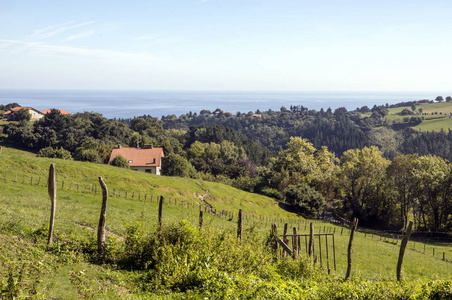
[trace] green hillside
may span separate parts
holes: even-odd
[[[280,209],[274,200],[263,196],[247,193],[222,184],[172,177],[156,176],[97,164],[41,158],[29,152],[3,147],[0,159],[0,276],[2,280],[2,294],[16,291],[18,296],[35,295],[44,298],[163,298],[174,299],[189,298],[263,298],[284,299],[288,298],[331,299],[334,291],[341,290],[344,296],[378,291],[379,295],[420,295],[436,288],[440,291],[450,286],[450,282],[436,281],[450,279],[452,263],[441,258],[452,259],[452,252],[449,245],[428,244],[424,247],[422,241],[410,241],[405,257],[403,271],[405,283],[400,285],[394,282],[400,237],[385,238],[375,233],[358,232],[354,241],[353,282],[341,283],[345,272],[349,229],[315,221],[315,232],[335,233],[336,272],[333,267],[333,253],[329,252],[328,264],[333,274],[327,275],[325,244],[322,244],[323,261],[311,266],[303,253],[300,260],[284,259],[274,263],[266,245],[271,222],[277,222],[280,235],[285,222],[302,233],[308,233],[309,221]],[[186,235],[193,239],[185,255],[166,245],[159,259],[168,259],[168,265],[153,271],[130,270],[121,266],[121,258],[129,254],[127,243],[140,241],[149,232],[155,231],[157,220],[157,198],[164,195],[163,224],[180,233],[181,239]],[[97,176],[102,176],[108,186],[110,195],[107,214],[107,259],[100,263],[96,254],[96,233],[101,201]],[[57,204],[55,245],[49,248],[45,246],[50,204],[46,186],[48,167],[55,162],[57,171]],[[242,244],[236,241],[237,213],[240,208],[245,214]],[[200,206],[203,211],[210,207],[216,210],[216,216],[206,212],[202,234],[197,231]],[[187,220],[189,225],[174,225],[182,219]],[[227,216],[221,216],[221,210],[229,212]],[[320,244],[315,244],[317,258]],[[174,247],[181,247],[178,241]]]
[[[452,113],[452,102],[443,102],[439,103],[416,105],[415,115],[402,116],[398,114],[403,110],[411,107],[404,107],[390,108],[387,118],[392,121],[397,120],[402,123],[405,117],[410,117],[414,116],[419,117],[424,117],[423,121],[418,125],[412,127],[415,129],[421,131],[440,131],[441,129],[446,130],[452,129],[452,118],[450,118],[450,113]],[[418,112],[422,108],[422,113]]]

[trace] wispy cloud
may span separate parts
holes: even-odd
[[[90,21],[81,23],[68,22],[56,25],[49,26],[42,29],[35,30],[32,36],[34,38],[40,39],[44,39],[52,37],[58,34],[72,30],[78,28],[89,25],[94,23],[94,21]]]
[[[144,35],[135,38],[132,40],[139,41],[151,41],[159,45],[167,44],[176,43],[181,41],[181,38],[176,36],[153,35]]]
[[[87,59],[92,59],[110,61],[130,61],[154,63],[163,63],[164,60],[155,57],[148,53],[138,53],[101,49],[95,49],[79,47],[53,45],[45,43],[24,41],[25,40],[10,40],[0,39],[0,49],[6,49],[13,53],[26,51],[30,55],[36,55],[46,57],[61,57],[59,58],[75,57]]]
[[[96,33],[92,30],[90,30],[78,34],[72,35],[62,40],[66,42],[71,41],[82,38],[88,37],[93,35]]]

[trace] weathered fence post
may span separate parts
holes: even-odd
[[[51,246],[53,241],[54,223],[55,218],[56,202],[56,181],[55,168],[55,164],[51,164],[49,169],[48,188],[48,193],[50,198],[51,204],[51,211],[49,227],[48,241],[48,245]]]
[[[162,213],[164,198],[165,197],[161,196],[160,197],[158,212],[158,228],[160,229],[162,225]]]
[[[288,224],[287,221],[284,225],[283,234],[283,242],[288,246],[289,241],[287,237],[288,231]],[[283,253],[285,257],[285,253],[283,251]]]
[[[352,262],[351,256],[352,252],[352,245],[354,234],[358,224],[358,219],[356,218],[354,218],[353,224],[351,230],[349,243],[348,248],[348,252],[347,269],[345,279],[346,280],[350,277]]]
[[[270,236],[269,241],[269,245],[271,248],[273,253],[273,257],[276,261],[277,257],[277,239],[276,241],[277,235],[277,227],[276,223],[273,223],[271,226]]]
[[[397,281],[400,281],[401,279],[401,270],[403,259],[404,254],[406,246],[408,242],[409,238],[411,234],[413,222],[411,220],[401,243],[399,254],[399,256],[397,266]]]
[[[98,250],[99,254],[103,254],[105,250],[105,237],[106,215],[107,206],[108,194],[108,190],[106,185],[102,178],[103,177],[99,177],[99,182],[101,186],[102,190],[102,204],[98,228],[98,237],[97,241],[98,245]]]
[[[204,211],[200,210],[199,215],[199,229],[201,232],[203,225],[203,212]]]
[[[314,244],[313,246],[314,240],[314,226],[312,222],[310,224],[310,229],[309,242],[308,251],[308,255],[312,257],[314,248],[313,250]]]
[[[0,146],[0,155],[2,152],[2,146]]]
[[[298,232],[296,227],[293,227],[293,237],[292,241],[293,247],[293,259],[296,259],[298,252],[298,241],[299,237],[298,236]]]
[[[242,209],[239,209],[238,218],[238,223],[237,234],[237,238],[240,242],[242,238],[242,227],[243,213]]]

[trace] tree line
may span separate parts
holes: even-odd
[[[451,156],[452,131],[422,133],[406,128],[398,132],[392,129],[385,117],[388,111],[386,106],[363,107],[351,112],[343,108],[314,111],[299,105],[282,110],[231,115],[220,110],[165,117],[158,119],[147,115],[130,119],[107,119],[97,113],[79,113],[72,115],[63,115],[57,110],[53,110],[38,121],[31,122],[25,118],[18,122],[12,122],[5,126],[3,131],[5,140],[37,152],[39,156],[54,157],[101,163],[108,162],[111,150],[118,145],[136,146],[150,144],[164,149],[165,157],[162,170],[164,175],[197,178],[225,183],[247,191],[259,193],[280,199],[296,207],[306,215],[316,215],[326,208],[346,218],[358,217],[363,225],[382,228],[400,228],[406,226],[408,219],[415,219],[417,230],[449,230],[451,171],[447,159]],[[363,118],[360,111],[368,113]]]

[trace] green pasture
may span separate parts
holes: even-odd
[[[326,244],[323,236],[321,246],[315,238],[316,267],[322,275],[326,283],[343,277],[346,270],[349,228],[313,220],[307,220],[281,209],[273,199],[244,192],[222,184],[179,178],[150,175],[103,165],[53,159],[38,158],[32,153],[4,147],[0,159],[0,275],[6,280],[9,270],[15,270],[12,276],[17,279],[21,270],[27,274],[26,284],[48,298],[57,297],[68,299],[75,297],[98,298],[148,298],[144,292],[135,284],[140,276],[138,272],[118,270],[113,265],[92,263],[86,253],[94,250],[102,196],[97,188],[99,175],[104,178],[110,193],[107,212],[107,250],[113,252],[121,248],[127,228],[139,223],[147,230],[154,230],[157,225],[158,199],[161,194],[165,197],[163,208],[163,224],[171,224],[183,219],[198,227],[200,207],[204,212],[210,205],[218,214],[204,213],[203,230],[208,235],[236,234],[238,209],[242,209],[245,215],[243,226],[243,240],[256,242],[260,248],[264,245],[272,223],[277,223],[278,235],[282,235],[284,224],[288,222],[289,234],[295,226],[300,234],[309,233],[309,223],[314,222],[314,233],[333,233],[336,259],[336,272],[333,265],[332,239],[328,240],[328,264],[333,274],[327,276]],[[369,282],[394,282],[401,237],[382,237],[383,233],[359,231],[354,238],[352,278]],[[452,248],[447,244],[426,244],[419,240],[411,240],[406,250],[403,267],[403,279],[408,282],[423,280],[452,279]],[[50,202],[45,185],[49,164],[55,162],[57,173],[57,206],[55,226],[55,247],[45,248],[45,236],[48,224]],[[218,216],[221,210],[233,212],[233,218]],[[300,255],[306,257],[303,238]],[[322,263],[320,263],[319,247],[322,247]]]

